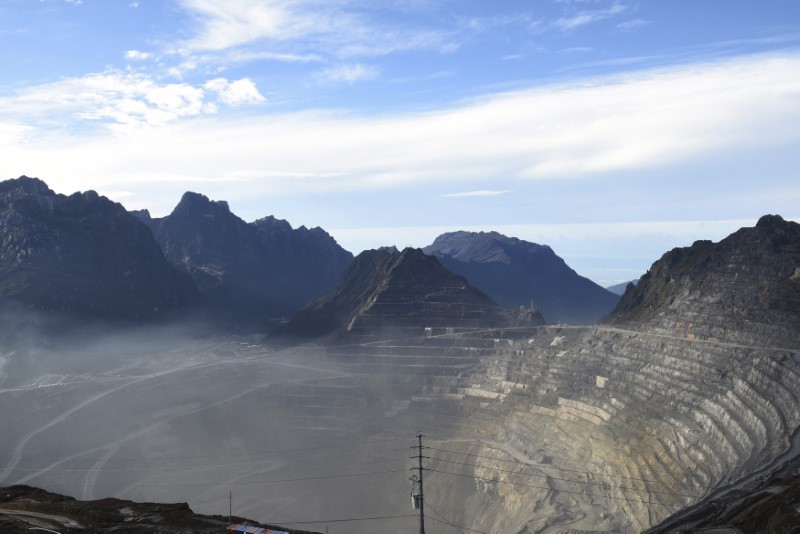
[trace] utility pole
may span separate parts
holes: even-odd
[[[419,507],[419,534],[425,534],[424,517],[424,502],[423,479],[423,470],[422,458],[423,460],[422,451],[423,450],[422,443],[422,434],[421,432],[417,434],[418,440],[418,469],[418,477],[419,493],[416,497]]]
[[[232,490],[230,490],[229,493],[229,527],[232,523]]]

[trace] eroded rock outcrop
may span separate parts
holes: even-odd
[[[0,296],[37,310],[83,314],[106,319],[149,319],[198,303],[201,297],[192,282],[169,265],[148,228],[118,204],[91,191],[66,196],[54,193],[43,181],[23,176],[0,184]]]
[[[342,280],[333,293],[312,303],[294,317],[288,326],[288,333],[312,338],[337,332],[354,336],[379,338],[388,335],[404,334],[415,336],[424,334],[425,329],[460,328],[481,328],[507,324],[507,314],[482,292],[470,286],[462,277],[455,275],[442,266],[436,258],[426,255],[420,249],[407,248],[401,252],[389,250],[369,250],[359,255],[343,276]]]
[[[226,201],[210,201],[205,195],[187,192],[170,215],[160,219],[150,219],[149,214],[139,213],[139,217],[151,227],[167,258],[173,265],[189,274],[213,307],[234,319],[261,322],[272,317],[291,315],[312,299],[333,290],[343,270],[352,262],[352,255],[340,247],[332,237],[320,228],[307,229],[304,225],[294,230],[288,222],[269,216],[248,224],[231,212]]]

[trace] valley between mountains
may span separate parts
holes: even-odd
[[[358,533],[415,531],[418,520],[409,498],[417,432],[424,433],[426,531],[528,534],[600,532],[791,532],[800,527],[800,225],[770,214],[717,243],[703,241],[667,252],[620,297],[577,275],[550,248],[494,233],[446,233],[424,250],[384,248],[351,256],[322,229],[296,228],[270,217],[248,224],[231,213],[226,203],[188,192],[169,216],[157,220],[91,193],[56,195],[40,180],[24,177],[0,183],[0,295],[3,307],[0,358],[0,486],[25,484],[85,500],[112,497],[151,502],[187,502],[196,513],[227,515],[231,500],[234,515],[289,528]]]

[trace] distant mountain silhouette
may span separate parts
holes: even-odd
[[[617,295],[623,295],[628,285],[631,284],[635,285],[638,283],[638,279],[630,281],[621,283],[606,287],[605,289]]]
[[[205,195],[187,192],[170,215],[159,219],[150,218],[147,212],[137,212],[137,216],[150,226],[166,257],[173,265],[189,274],[212,306],[234,319],[260,321],[277,316],[293,314],[309,301],[332,290],[343,272],[352,260],[352,255],[339,246],[332,237],[320,228],[292,228],[288,222],[270,216],[248,224],[231,212],[226,201],[210,201]]]
[[[364,251],[356,257],[334,292],[309,304],[290,321],[287,330],[291,335],[303,337],[316,337],[328,334],[347,334],[361,336],[379,336],[390,331],[422,336],[425,327],[436,328],[458,327],[470,328],[495,326],[507,324],[508,315],[484,293],[470,286],[465,279],[450,272],[435,258],[425,254],[419,249],[407,248],[401,252],[385,249]],[[544,323],[538,315],[534,320]]]
[[[496,232],[470,232],[460,231],[440,235],[433,243],[423,249],[426,253],[436,255],[449,270],[464,277],[474,286],[483,291],[500,304],[507,307],[530,306],[531,300],[549,322],[593,323],[612,309],[620,298],[586,278],[580,276],[548,247],[505,236]]]
[[[24,176],[0,183],[0,299],[19,303],[26,307],[38,310],[84,314],[109,319],[151,319],[199,302],[200,296],[192,281],[169,265],[148,228],[118,204],[91,191],[66,196],[54,193],[42,180]]]

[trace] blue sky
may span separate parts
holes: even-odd
[[[148,208],[157,217],[168,213],[187,189],[229,202],[233,211],[248,221],[271,214],[297,225],[322,226],[353,253],[382,244],[425,246],[440,232],[459,229],[494,230],[550,246],[580,273],[604,285],[640,276],[665,250],[704,238],[717,240],[769,212],[800,220],[800,2],[717,0],[507,0],[503,1],[437,0],[1,0],[0,5],[0,161],[2,177],[39,176],[58,192],[94,189],[132,209]]]

